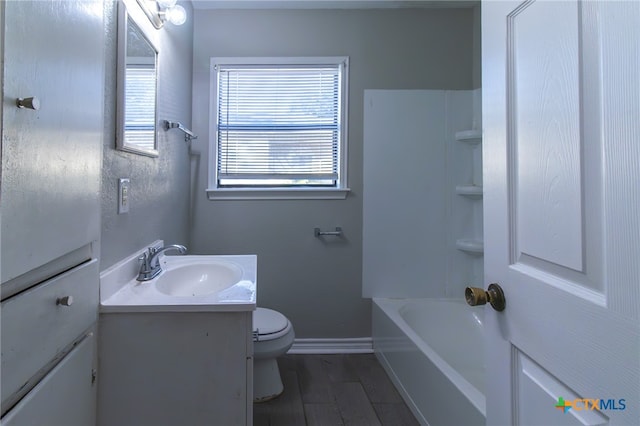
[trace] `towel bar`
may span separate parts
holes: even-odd
[[[174,122],[167,120],[163,120],[163,122],[165,130],[169,130],[175,128],[185,133],[185,142],[188,142],[194,139],[197,139],[197,135],[196,135],[190,130],[180,123],[178,122]]]
[[[341,227],[337,227],[336,226],[335,231],[321,231],[320,228],[314,228],[314,235],[315,237],[326,236],[332,236],[341,237],[343,233]]]

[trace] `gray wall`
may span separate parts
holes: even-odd
[[[106,60],[105,121],[103,159],[102,197],[101,271],[105,269],[136,250],[157,239],[163,239],[168,243],[188,243],[190,157],[183,135],[178,131],[159,131],[159,158],[151,158],[115,150],[116,120],[116,55],[117,51],[116,34],[117,23],[116,4],[112,2],[105,2]],[[181,26],[167,25],[161,30],[152,29],[151,35],[159,51],[158,118],[179,121],[190,127],[191,121],[191,99],[193,20],[191,2],[182,3],[189,15],[187,22]],[[117,185],[119,177],[129,177],[131,181],[129,214],[117,215]]]
[[[481,88],[482,79],[481,76],[482,72],[481,59],[481,3],[473,7],[473,88],[476,89]]]
[[[193,116],[195,131],[202,136],[194,147],[202,153],[198,164],[191,236],[192,250],[205,254],[230,254],[253,253],[258,254],[258,304],[280,310],[292,320],[298,338],[337,338],[370,336],[370,301],[361,297],[362,265],[362,213],[363,89],[472,89],[473,10],[469,9],[446,10],[442,9],[383,10],[196,10],[194,41]],[[349,185],[352,191],[346,200],[326,201],[208,201],[205,194],[207,184],[209,88],[209,58],[216,56],[342,56],[350,56],[349,99]],[[344,241],[322,240],[313,237],[313,227],[329,229],[341,225],[345,233]]]

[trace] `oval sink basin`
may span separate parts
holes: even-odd
[[[156,280],[156,287],[158,291],[167,295],[174,296],[198,296],[210,294],[218,292],[232,286],[240,281],[242,277],[242,271],[240,267],[230,262],[210,261],[205,262],[193,263],[171,267],[164,270]]]

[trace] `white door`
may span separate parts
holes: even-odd
[[[499,313],[486,306],[488,384],[487,389],[487,425],[622,424],[640,425],[640,2],[542,1],[487,1],[482,4],[482,47],[483,79],[485,284],[499,283],[505,291],[506,309]]]
[[[2,127],[2,182],[0,196],[2,200],[2,260],[2,298],[22,290],[32,284],[64,271],[90,258],[100,234],[100,191],[104,121],[103,114],[105,77],[103,3],[92,0],[75,1],[52,0],[48,1],[0,1],[4,16],[0,29],[4,36]],[[17,98],[36,98],[39,102],[18,109]],[[35,270],[31,275],[22,275]]]

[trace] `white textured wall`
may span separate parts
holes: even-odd
[[[190,158],[182,133],[175,130],[168,132],[160,130],[158,134],[159,157],[152,158],[115,150],[116,120],[116,30],[117,24],[116,3],[107,1],[105,5],[106,59],[105,119],[102,184],[102,231],[101,270],[105,269],[136,250],[157,239],[163,239],[168,243],[180,243],[188,245],[189,195]],[[191,3],[182,3],[189,15],[186,23],[178,27],[168,24],[161,30],[151,28],[149,32],[159,51],[158,114],[159,120],[167,119],[191,125],[191,79],[193,18]],[[117,186],[119,177],[131,177],[129,214],[117,215]],[[137,7],[136,2],[132,0],[132,5]]]
[[[254,253],[258,255],[258,304],[281,311],[292,320],[298,337],[336,338],[370,336],[370,301],[362,298],[362,215],[363,95],[365,89],[472,89],[472,9],[399,10],[196,10],[194,45],[193,115],[195,131],[202,135],[195,146],[202,154],[197,171],[191,239],[193,249],[200,254],[231,254]],[[349,127],[349,185],[352,191],[346,200],[318,201],[208,201],[206,197],[209,125],[209,58],[216,56],[341,56],[350,56]],[[343,226],[345,240],[325,243],[313,237],[313,227],[330,229],[336,226]],[[397,209],[410,209],[411,205],[399,204]]]

